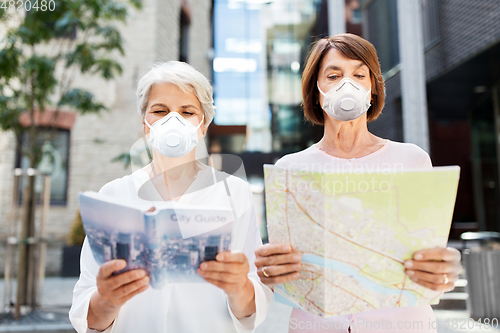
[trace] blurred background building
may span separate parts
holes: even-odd
[[[207,56],[211,47],[212,4],[210,0],[143,0],[143,10],[133,12],[126,25],[121,24],[119,28],[124,41],[125,56],[118,58],[124,70],[121,76],[109,81],[90,76],[78,76],[73,86],[91,91],[99,101],[105,104],[110,110],[99,115],[77,115],[72,112],[65,112],[63,119],[58,125],[59,131],[49,148],[57,165],[52,174],[51,201],[48,236],[47,274],[59,274],[61,267],[63,246],[78,208],[77,201],[78,192],[89,190],[97,191],[107,182],[131,173],[130,167],[126,167],[121,163],[112,163],[111,160],[122,153],[130,151],[132,144],[142,137],[142,121],[136,110],[135,93],[138,81],[155,62],[173,60],[187,61],[208,77],[211,77],[211,60]],[[12,176],[13,168],[26,165],[16,154],[16,141],[12,133],[0,131],[0,170],[2,174],[0,184],[0,272],[4,270],[5,246],[7,218],[12,198]]]
[[[301,106],[301,75],[306,55],[311,43],[319,38],[345,31],[359,35],[371,41],[377,49],[387,89],[386,105],[379,119],[369,124],[369,128],[374,134],[391,140],[415,143],[430,153],[434,165],[459,165],[462,171],[451,237],[456,238],[466,230],[500,230],[499,185],[500,131],[500,3],[496,0],[426,0],[416,1],[394,0],[303,0],[263,1],[214,0],[214,79],[217,113],[210,137],[214,149],[241,155],[255,191],[262,188],[262,163],[274,163],[282,155],[304,149],[321,138],[323,129],[304,122]]]

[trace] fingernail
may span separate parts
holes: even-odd
[[[407,260],[404,264],[405,267],[408,268],[412,268],[413,266],[413,262],[409,260],[408,262]]]
[[[216,260],[219,261],[223,261],[224,259],[224,255],[223,254],[219,254],[216,256]]]
[[[298,261],[301,260],[301,255],[299,254],[294,254],[296,255],[292,255],[294,256],[292,257],[294,261]]]
[[[411,279],[414,283],[415,282],[418,280],[416,277],[412,277]]]
[[[261,250],[262,254],[266,254],[267,252],[267,248],[263,247]]]
[[[207,264],[206,263],[202,263],[200,266],[200,269],[205,270],[207,268]]]
[[[414,259],[416,260],[420,260],[423,259],[423,255],[420,253],[418,253],[414,255]]]
[[[301,264],[295,264],[294,266],[293,264],[293,269],[300,270],[301,268]]]
[[[290,251],[291,249],[289,245],[285,245],[284,247],[283,245],[283,251]]]
[[[415,275],[414,274],[414,271],[410,270],[408,270],[407,272],[406,270],[406,275],[411,276]]]
[[[146,276],[143,280],[143,282],[144,284],[148,284],[150,280],[149,276]]]

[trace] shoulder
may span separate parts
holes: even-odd
[[[241,178],[231,174],[224,172],[215,170],[215,174],[216,176],[217,182],[224,181],[227,185],[231,194],[239,195],[246,194],[250,191],[250,187],[249,183],[245,180]]]
[[[407,162],[410,167],[419,168],[432,167],[431,160],[429,154],[420,147],[412,143],[404,143],[400,142],[390,141],[390,150],[392,155],[397,157],[401,162]]]
[[[300,163],[307,162],[305,161],[310,161],[310,159],[316,153],[315,149],[312,145],[310,147],[298,152],[285,155],[278,160],[274,165],[280,167],[285,168],[289,168],[294,165]]]
[[[125,196],[129,194],[131,190],[136,188],[136,184],[143,182],[147,179],[147,174],[143,170],[139,169],[131,174],[118,178],[107,183],[99,190],[99,193],[111,196]]]

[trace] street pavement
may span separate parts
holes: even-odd
[[[45,323],[37,323],[32,320],[19,323],[7,320],[0,321],[0,332],[40,332],[63,333],[75,332],[71,327],[67,315],[72,299],[72,290],[78,278],[46,277],[42,297],[42,310],[37,318],[48,318]],[[475,333],[500,333],[500,329],[481,325],[469,318],[465,306],[466,295],[463,291],[463,280],[462,285],[458,287],[456,291],[444,295],[440,305],[436,306],[434,312],[437,319],[437,328],[439,333],[462,333],[466,332]],[[291,310],[289,306],[273,301],[270,306],[267,318],[263,324],[257,328],[256,333],[287,333]],[[4,283],[3,278],[0,282],[0,302],[4,301]]]

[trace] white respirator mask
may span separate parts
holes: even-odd
[[[344,78],[336,85],[325,93],[319,88],[319,83],[316,83],[321,94],[324,96],[322,108],[327,114],[336,119],[342,121],[350,121],[358,118],[367,112],[370,106],[370,95],[371,89],[369,90],[363,86],[349,78]]]
[[[198,142],[197,130],[202,124],[204,120],[204,114],[200,123],[196,126],[182,117],[178,112],[169,112],[168,115],[163,118],[156,121],[152,126],[145,120],[146,125],[150,128],[150,132],[148,140],[154,149],[164,156],[173,157],[180,157],[186,155],[195,147]]]

